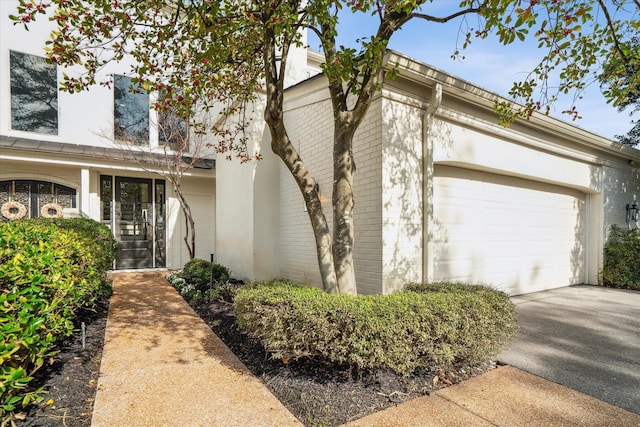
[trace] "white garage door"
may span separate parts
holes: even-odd
[[[434,278],[490,284],[513,295],[583,283],[585,275],[585,231],[586,195],[573,189],[516,178],[446,166],[436,166],[434,181],[434,223],[430,232],[433,243]]]

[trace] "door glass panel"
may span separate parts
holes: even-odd
[[[118,243],[117,269],[133,268],[148,268],[153,267],[153,241],[152,180],[117,177],[115,188],[115,208],[114,217],[115,230],[114,234]]]
[[[129,180],[131,181],[120,180],[118,189],[120,194],[119,200],[120,204],[120,220],[121,240],[139,240],[146,241],[152,239],[150,225],[151,219],[150,215],[151,201],[151,186],[149,181],[139,180]]]
[[[155,236],[156,240],[155,251],[155,257],[156,267],[165,267],[166,258],[165,249],[165,182],[161,180],[155,180]]]
[[[112,178],[111,176],[100,176],[100,195],[101,205],[102,221],[106,224],[111,228],[111,223],[112,217],[111,213],[113,197]]]

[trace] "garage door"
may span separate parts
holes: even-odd
[[[434,223],[430,231],[433,244],[434,278],[490,284],[513,295],[583,283],[585,275],[585,229],[586,195],[573,189],[516,178],[440,165],[435,167],[434,188]]]

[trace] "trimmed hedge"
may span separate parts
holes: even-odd
[[[100,296],[110,295],[111,289],[105,271],[112,266],[115,253],[115,242],[107,226],[87,219],[35,219],[0,223],[0,420],[8,420],[15,409],[40,399],[41,390],[32,390],[28,385],[34,372],[56,353],[56,344],[59,340],[72,334],[74,329],[73,321],[76,311],[82,307],[92,307]]]
[[[496,354],[509,343],[517,329],[517,315],[513,305],[504,293],[484,287],[454,284],[410,285],[406,291],[390,295],[367,295],[353,296],[329,294],[317,288],[275,281],[245,287],[238,290],[234,302],[239,324],[249,335],[259,339],[267,351],[275,358],[285,361],[303,358],[313,358],[327,364],[347,364],[358,369],[388,368],[400,374],[409,374],[420,367],[430,367],[482,361]]]
[[[614,225],[611,228],[607,241],[604,248],[604,262],[603,269],[600,274],[600,280],[602,285],[610,287],[625,288],[640,290],[640,232],[637,230],[625,230]]]

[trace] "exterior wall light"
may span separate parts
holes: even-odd
[[[632,222],[638,222],[640,218],[640,212],[636,203],[632,203],[634,204],[627,204],[626,207],[626,220],[629,225]]]
[[[318,193],[320,188],[319,183],[315,178],[313,178],[314,182],[314,190]]]

